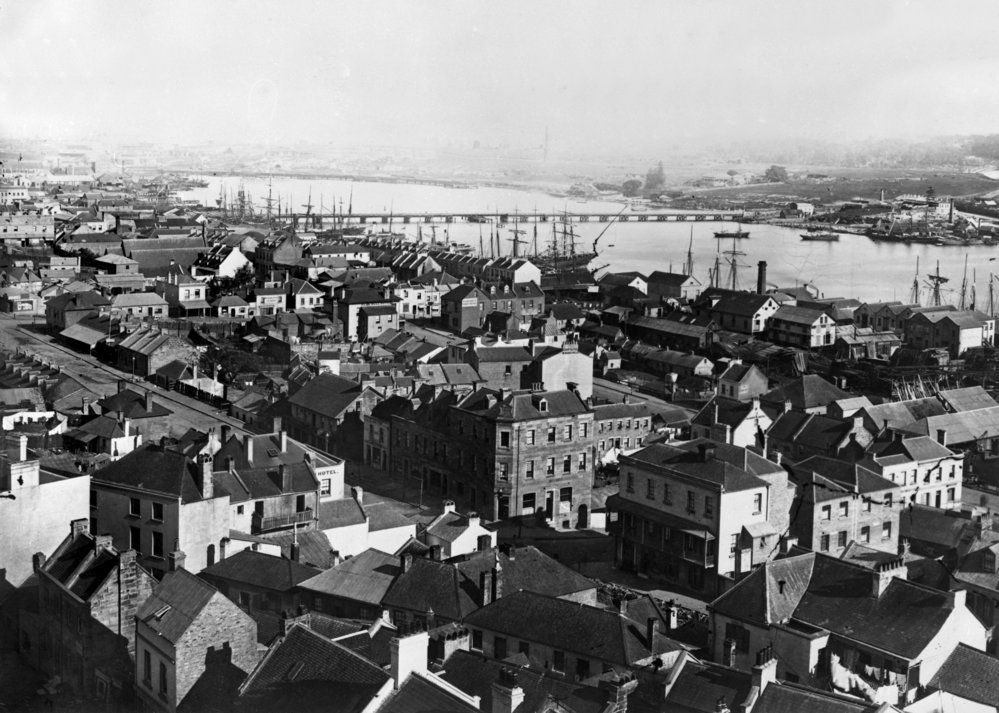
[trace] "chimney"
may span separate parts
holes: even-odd
[[[727,667],[734,668],[736,664],[736,642],[732,639],[725,639],[723,645],[722,664]]]
[[[481,572],[479,576],[480,603],[482,607],[489,605],[493,600],[493,572],[490,570]]]
[[[282,610],[281,615],[280,626],[282,635],[287,635],[288,631],[296,624],[300,624],[310,628],[312,615],[301,604],[295,609],[289,610]]]
[[[646,632],[646,642],[650,652],[654,653],[655,639],[660,632],[661,623],[658,617],[649,617],[647,621]]]
[[[235,458],[232,456],[227,456],[225,459],[225,470],[228,472],[235,472]]]
[[[9,437],[9,444],[7,450],[7,454],[11,464],[16,463],[21,463],[27,460],[27,436],[23,434],[17,434]]]
[[[758,264],[757,289],[757,294],[761,295],[766,293],[767,263],[766,261],[759,261]]]
[[[492,578],[492,600],[495,601],[502,597],[502,571],[500,567],[496,566],[491,570]]]
[[[442,548],[440,544],[435,544],[430,546],[429,551],[429,559],[433,561],[441,561]]]
[[[224,445],[229,439],[231,434],[231,425],[223,423],[220,429],[220,443]]]
[[[716,704],[714,713],[731,713],[731,710],[727,703],[726,699],[723,696],[718,698]]]
[[[907,569],[902,558],[892,560],[876,564],[872,572],[872,595],[876,598],[881,596],[888,587],[894,578],[907,579]]]
[[[353,497],[358,504],[363,504],[363,488],[360,486],[351,486],[351,492]]]
[[[71,521],[70,525],[71,537],[75,538],[78,535],[85,534],[89,534],[89,519],[85,518],[79,518]]]
[[[443,514],[451,513],[455,512],[455,502],[452,500],[445,500],[443,503]]]
[[[943,446],[947,446],[947,429],[937,429],[936,434],[936,440]]]
[[[202,498],[207,500],[214,497],[213,480],[212,474],[213,470],[213,460],[211,455],[202,453],[197,456],[198,474],[197,472],[199,490],[201,490]]]
[[[249,434],[245,434],[243,442],[245,457],[250,467],[252,467],[254,455],[253,450],[253,436]]]
[[[146,390],[144,397],[144,407],[147,413],[152,411],[153,405],[153,392],[150,390]]]
[[[36,552],[32,557],[32,561],[33,571],[37,572],[42,569],[45,565],[47,560],[45,555],[40,552]]]
[[[679,607],[674,601],[670,601],[667,606],[665,612],[667,620],[668,631],[675,631],[678,627],[678,617]]]
[[[604,709],[610,713],[626,713],[628,705],[628,696],[638,687],[638,680],[631,671],[619,674],[611,674],[609,678],[604,678],[599,681],[598,688],[608,691],[608,707]]]
[[[186,554],[182,551],[178,550],[168,554],[167,561],[168,559],[168,570],[172,572],[181,569],[185,569]]]
[[[792,409],[792,402],[789,400],[785,400],[783,408],[783,413],[787,413],[791,411]]]
[[[125,380],[119,380],[117,383],[117,392],[120,393],[126,389],[127,383]]]
[[[761,694],[768,684],[773,683],[777,678],[777,660],[773,653],[772,645],[768,645],[759,651],[757,655],[757,663],[752,669],[752,680],[753,686],[757,687]]]
[[[490,535],[481,535],[477,537],[477,551],[485,551],[489,550],[492,546],[492,540]]]
[[[400,565],[401,573],[406,573],[412,568],[413,557],[411,553],[407,552],[400,555]]]
[[[283,428],[282,417],[276,415],[273,419],[273,424],[272,433],[276,434],[280,434]]]
[[[714,459],[716,450],[716,447],[714,443],[700,443],[698,447],[699,458],[701,462],[708,462]]]
[[[429,637],[426,631],[420,631],[404,637],[393,638],[390,642],[390,672],[397,690],[413,673],[426,673],[429,642]]]
[[[960,589],[948,592],[948,597],[951,607],[955,609],[965,608],[967,605],[967,590]]]
[[[98,535],[93,538],[93,547],[95,554],[99,554],[102,551],[110,549],[113,547],[113,535]]]
[[[497,680],[491,685],[492,699],[492,713],[513,713],[524,702],[525,696],[524,690],[519,686],[517,673],[515,669],[504,667],[500,670]]]
[[[280,487],[283,493],[289,493],[293,491],[293,479],[291,469],[284,463],[280,463],[278,467],[278,472]]]
[[[481,521],[479,516],[477,512],[474,511],[467,513],[468,525],[469,528],[475,528],[479,527]]]

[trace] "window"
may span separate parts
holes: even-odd
[[[519,641],[519,652],[528,658],[530,655],[530,646],[528,642],[524,641]]]
[[[837,546],[840,548],[845,548],[847,544],[847,531],[840,531],[837,535]]]
[[[688,513],[692,513],[696,511],[695,494],[693,491],[687,490],[687,502],[686,509]]]
[[[133,516],[141,516],[141,502],[139,498],[130,498],[129,503],[129,514]]]
[[[990,549],[985,549],[983,553],[983,566],[987,573],[994,573],[996,568],[996,562],[995,553]]]
[[[955,502],[956,492],[955,488],[952,487],[947,489],[947,496],[948,502]]]
[[[580,435],[582,439],[588,437],[588,423],[584,422],[580,424]],[[953,466],[952,471],[953,473]]]
[[[504,659],[507,655],[507,640],[503,637],[494,637],[494,657],[498,659]]]
[[[585,471],[587,467],[587,455],[584,451],[578,454],[577,469],[580,471]]]
[[[730,553],[733,554],[738,552],[739,546],[739,534],[731,534],[730,549]]]
[[[893,494],[890,493],[885,496],[885,504],[888,508],[892,508],[893,506]]]
[[[710,496],[705,496],[704,501],[704,514],[709,517],[713,516],[713,498]]]
[[[527,445],[535,445],[535,432],[532,428],[526,432],[526,441]]]
[[[664,504],[672,504],[671,488],[669,482],[664,482],[663,489],[663,500]]]
[[[526,463],[525,477],[529,479],[534,479],[534,460],[528,460]]]
[[[501,462],[499,465],[499,476],[501,480],[509,480],[509,464],[505,462]]]
[[[154,502],[152,505],[152,519],[156,521],[163,521],[163,504]]]
[[[572,440],[573,426],[570,424],[563,426],[563,440]]]
[[[160,662],[159,667],[159,693],[163,696],[167,696],[167,670],[165,662]]]
[[[860,542],[867,544],[870,540],[870,526],[862,526],[860,534]]]
[[[762,493],[758,493],[754,495],[754,509],[753,514],[758,514],[762,513],[763,507],[763,497]]]
[[[590,662],[585,659],[578,658],[576,661],[576,674],[577,680],[583,680],[590,677]]]
[[[129,546],[137,552],[141,553],[141,529],[138,527],[129,527]]]
[[[884,522],[882,525],[882,539],[887,540],[891,538],[892,534],[892,522]]]
[[[163,557],[163,533],[155,531],[152,534],[152,555],[158,557]]]
[[[327,496],[331,495],[331,478],[324,478],[320,480],[320,496]]]
[[[472,635],[471,647],[473,650],[482,651],[482,645],[483,635],[481,630],[474,630],[473,628]]]
[[[548,457],[546,461],[546,475],[550,477],[555,475],[555,457]]]
[[[632,493],[634,492],[634,476],[631,472],[627,474],[626,488],[627,492]]]
[[[511,435],[509,431],[500,431],[500,446],[504,448],[509,448]]]
[[[655,481],[651,478],[647,478],[647,490],[646,497],[649,499],[655,499]]]
[[[864,508],[866,512],[871,512],[872,504],[872,499],[868,498],[864,498]]]
[[[237,515],[243,515],[244,513],[244,505],[238,505],[237,508]]]
[[[536,498],[535,493],[525,493],[522,497],[522,510],[524,514],[531,514],[534,512],[536,505]]]
[[[296,512],[300,513],[305,512],[306,508],[306,499],[304,494],[296,495]]]
[[[548,428],[547,433],[547,443],[556,443],[556,428],[553,426]]]
[[[143,681],[147,686],[151,686],[151,656],[149,650],[143,650]]]
[[[564,672],[565,668],[565,652],[558,650],[553,650],[553,656],[552,669],[557,672]]]
[[[829,551],[830,542],[830,538],[829,534],[822,534],[820,538],[820,551],[825,552]]]
[[[572,463],[572,454],[567,455],[563,456],[563,473],[571,473]]]
[[[91,489],[90,494],[90,508],[98,508],[98,496],[97,491]]]

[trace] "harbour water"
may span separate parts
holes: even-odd
[[[756,224],[745,226],[751,237],[735,241],[738,288],[749,289],[755,286],[757,262],[768,261],[768,284],[783,287],[811,284],[824,296],[855,297],[864,301],[909,300],[918,257],[921,290],[926,295],[926,274],[939,268],[940,274],[950,278],[943,291],[943,300],[957,303],[967,255],[967,281],[977,287],[979,309],[987,307],[989,273],[999,274],[999,246],[945,247],[924,244],[876,243],[865,236],[843,234],[838,242],[801,241],[801,230]],[[302,214],[311,190],[312,210],[330,213],[352,203],[354,212],[493,212],[518,213],[574,211],[617,213],[624,207],[620,202],[570,200],[543,192],[490,187],[456,188],[417,184],[273,178],[271,186],[272,195]],[[606,229],[599,243],[599,256],[592,267],[607,265],[609,270],[650,272],[660,270],[680,271],[692,240],[695,277],[707,286],[709,269],[720,260],[722,282],[729,286],[732,241],[713,238],[714,231],[737,228],[734,223],[694,223],[621,222],[613,224],[585,223],[575,224],[579,250],[589,250],[595,238]],[[228,197],[242,184],[258,210],[268,193],[268,180],[263,178],[210,177],[209,186],[180,194],[214,207],[222,189]],[[435,237],[478,247],[481,233],[488,254],[490,224],[456,223],[437,227]],[[534,225],[522,223],[522,252],[533,252]],[[543,252],[552,234],[551,224],[537,225],[537,249]],[[512,223],[500,229],[503,253],[512,251]],[[417,225],[395,222],[392,229],[416,237]],[[432,232],[423,225],[423,239],[429,240]],[[388,225],[374,225],[373,231],[386,230]]]

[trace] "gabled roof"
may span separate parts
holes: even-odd
[[[556,417],[586,413],[587,407],[575,393],[565,390],[538,392],[520,392],[508,394],[504,400],[500,401],[499,392],[489,389],[480,389],[469,394],[457,404],[457,408],[464,410],[475,412],[484,417],[505,420],[525,420]],[[546,411],[541,411],[542,405],[546,405]]]
[[[974,701],[993,708],[999,700],[999,659],[986,653],[972,648],[964,644],[959,644],[943,664],[929,683],[930,688],[944,691],[968,700]]]
[[[746,700],[752,686],[752,677],[749,673],[711,663],[698,661],[688,657],[684,657],[679,675],[669,688],[664,700],[656,700],[654,710],[675,711],[686,713],[707,713],[717,710],[718,701],[724,700],[731,711],[739,711],[739,704]],[[643,694],[641,685],[634,695]],[[659,685],[653,689],[658,693]]]
[[[978,409],[995,407],[999,405],[982,386],[973,386],[961,388],[938,391],[937,396],[949,411],[954,412],[972,411]]]
[[[87,601],[97,594],[104,583],[119,566],[118,552],[111,547],[97,547],[95,538],[88,533],[78,533],[67,538],[45,562],[43,570],[66,589],[82,600]]]
[[[775,682],[766,687],[753,706],[753,713],[796,713],[800,712],[815,713],[891,713],[895,711],[901,713],[898,708],[886,704],[882,706],[846,696],[784,682]]]
[[[127,388],[99,400],[97,404],[104,412],[118,414],[131,419],[151,418],[170,415],[174,413],[153,399],[150,409],[146,410],[145,395]]]
[[[145,601],[138,608],[136,617],[169,642],[176,644],[182,637],[215,595],[222,596],[215,588],[203,580],[183,569],[179,569],[168,573]]]
[[[999,436],[999,406],[977,410],[944,414],[921,419],[899,430],[913,434],[934,436],[941,430],[946,431],[948,443],[965,444],[984,439]]]
[[[768,482],[758,476],[784,470],[780,466],[744,448],[727,444],[716,443],[707,439],[699,439],[681,444],[653,444],[621,458],[641,466],[649,466],[696,479],[716,487],[723,487],[727,493],[759,487],[767,487]],[[700,445],[705,447],[704,457],[701,453]]]
[[[195,481],[194,472],[196,465],[182,453],[151,444],[144,445],[93,474],[93,481],[126,486],[180,497],[184,503],[202,500],[202,495]]]
[[[646,623],[638,623],[618,613],[527,591],[518,591],[501,597],[488,605],[473,612],[465,618],[465,625],[529,640],[567,652],[585,655],[601,661],[623,665],[630,665],[659,653],[674,651],[681,648],[665,637],[659,635],[654,642],[646,642]]]
[[[356,713],[364,711],[389,680],[389,674],[374,664],[342,645],[324,637],[305,626],[294,624],[286,635],[276,640],[239,690],[242,703],[250,710],[313,710],[318,700],[330,702],[339,713]]]

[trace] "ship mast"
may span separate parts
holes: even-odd
[[[910,298],[909,300],[910,304],[920,305],[920,294],[921,290],[919,282],[919,256],[917,256],[916,270],[910,294]]]
[[[736,245],[736,239],[733,237],[733,245],[731,250],[725,252],[724,254],[730,256],[728,260],[730,267],[730,275],[731,291],[737,291],[737,285],[738,257],[747,255],[745,253],[737,250]]]
[[[942,302],[941,299],[941,285],[949,281],[949,278],[940,276],[939,271],[939,260],[936,267],[936,273],[928,276],[928,280],[931,290],[931,306],[940,306]]]
[[[693,262],[692,246],[693,230],[693,225],[691,225],[690,235],[690,239],[688,247],[687,258],[684,269],[684,274],[688,276],[692,276],[694,267]]]
[[[966,310],[966,296],[968,283],[967,282],[967,273],[968,257],[966,254],[966,258],[959,299],[959,310]]]

